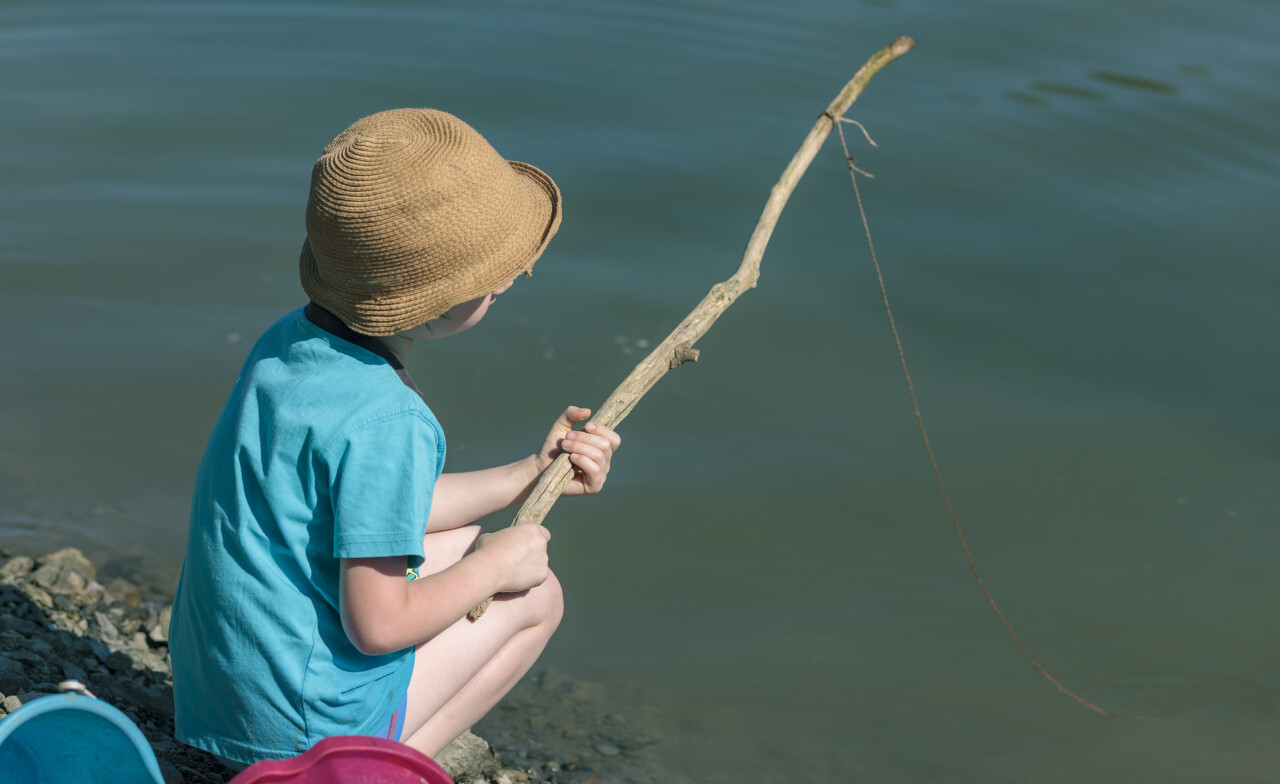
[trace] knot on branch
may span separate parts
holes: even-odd
[[[669,363],[669,369],[675,369],[686,362],[697,361],[700,351],[683,344],[673,348]]]

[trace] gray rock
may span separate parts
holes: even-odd
[[[113,683],[103,685],[96,693],[99,697],[118,704],[123,703],[141,706],[165,718],[172,718],[174,711],[171,693],[165,689],[158,687],[140,687],[128,679],[120,679]]]
[[[144,595],[138,605],[127,581],[111,582],[110,590],[96,582],[96,569],[76,550],[65,550],[35,561],[16,559],[0,551],[0,717],[29,701],[56,692],[55,682],[70,679],[82,681],[100,699],[120,709],[143,731],[157,756],[165,782],[175,784],[183,781],[222,784],[234,775],[208,754],[173,740],[173,697],[167,647],[171,610],[160,596]],[[587,691],[569,679],[539,680],[547,693],[539,703],[519,712],[520,739],[498,739],[500,753],[469,731],[436,758],[460,784],[539,784],[599,781],[598,775],[576,763],[555,760],[537,745],[530,749],[526,722],[539,728],[535,735],[558,735],[564,725],[546,705],[580,699]],[[610,730],[608,736],[593,735],[579,744],[587,755],[599,757],[601,750],[591,748],[595,742],[606,742],[629,759],[628,732]]]
[[[157,759],[164,784],[184,784],[184,778],[182,774],[173,764],[162,758]]]
[[[44,590],[33,583],[29,582],[24,585],[22,589],[25,596],[28,601],[24,602],[25,607],[30,611],[36,611],[37,607],[32,607],[33,602],[41,608],[52,609],[53,605],[52,596]]]
[[[55,655],[59,657],[66,658],[73,655],[73,636],[63,630],[58,630],[47,637],[47,641],[50,647],[51,655]]]
[[[85,670],[71,661],[64,661],[62,667],[64,677],[69,680],[75,680],[83,682],[89,679]]]
[[[4,654],[10,659],[20,662],[27,667],[39,666],[44,664],[46,660],[37,654],[29,650],[15,650]]]
[[[9,694],[14,694],[26,688],[30,682],[27,676],[25,668],[21,663],[3,654],[0,654],[0,693]]]
[[[107,656],[105,662],[106,666],[112,671],[118,673],[127,673],[133,666],[133,660],[128,654],[121,651],[114,651]]]
[[[498,762],[488,742],[466,730],[462,735],[453,741],[433,758],[456,780],[481,777],[498,767]]]
[[[55,658],[55,652],[53,646],[50,641],[43,636],[34,636],[27,639],[26,650],[38,656],[42,659],[47,661]]]
[[[78,549],[69,547],[41,557],[35,561],[39,567],[43,568],[51,564],[60,564],[79,573],[87,579],[95,579],[97,574],[96,568],[90,560]]]
[[[109,648],[103,643],[96,639],[90,638],[82,638],[82,641],[86,643],[89,652],[93,654],[99,661],[105,663],[111,652]]]
[[[69,548],[42,558],[37,562],[41,564],[30,576],[31,581],[52,593],[74,596],[86,593],[95,573],[94,567],[77,549]]]
[[[93,613],[93,619],[95,623],[102,640],[108,643],[118,642],[119,638],[119,632],[116,626],[108,615],[99,611]]]
[[[0,579],[31,574],[31,570],[36,568],[36,562],[30,559],[26,556],[15,556],[10,559],[6,559],[0,562]]]
[[[0,562],[0,580],[5,580],[27,575],[35,568],[35,561],[29,557],[23,556],[16,556]]]
[[[159,643],[167,643],[172,610],[172,606],[165,606],[158,614],[157,622],[149,631],[149,638],[153,641]]]
[[[116,577],[106,584],[105,589],[108,595],[115,600],[120,601],[132,606],[139,606],[142,601],[142,596],[138,588],[128,581],[122,578]]]
[[[37,634],[40,630],[40,627],[30,621],[11,615],[0,615],[0,632],[9,631],[13,631],[28,636]]]

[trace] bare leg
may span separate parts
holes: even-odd
[[[414,668],[408,691],[408,702],[402,739],[408,745],[432,757],[486,714],[532,666],[559,624],[563,609],[563,599],[559,583],[553,575],[541,585],[519,594],[499,594],[481,619],[474,622],[464,618],[416,648]],[[427,535],[425,542],[426,559],[419,572],[425,575],[445,569],[471,550],[481,530],[475,525]]]

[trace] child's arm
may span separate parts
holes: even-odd
[[[342,559],[340,590],[340,612],[344,630],[357,649],[368,655],[381,655],[416,645],[442,632],[484,600],[497,593],[521,591],[542,584],[549,575],[547,552],[550,531],[539,524],[520,524],[478,538],[475,550],[447,569],[409,582],[405,577],[406,557]]]
[[[598,492],[608,476],[612,453],[620,446],[620,437],[612,430],[597,423],[588,423],[584,431],[574,431],[572,426],[590,417],[590,409],[571,406],[564,411],[552,427],[539,451],[522,460],[503,466],[472,472],[444,474],[436,481],[427,531],[447,530],[471,523],[489,514],[524,501],[541,474],[562,451],[570,454],[572,463],[579,470],[562,495],[580,495]]]

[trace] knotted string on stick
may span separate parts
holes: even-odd
[[[890,304],[881,268],[877,257],[856,175],[871,176],[857,167],[847,145],[840,122],[847,122],[860,128],[869,143],[876,145],[864,127],[856,121],[838,116],[836,126],[853,187],[859,212],[889,323],[916,420],[946,508],[960,541],[976,582],[992,608],[1007,631],[1027,659],[1040,674],[1066,695],[1103,716],[1113,715],[1081,697],[1062,685],[1033,657],[1011,625],[983,581],[946,489],[937,460],[930,442],[907,365],[902,344]]]
[[[695,309],[629,374],[600,407],[592,420],[615,429],[641,398],[668,371],[688,361],[696,360],[699,352],[692,347],[740,294],[756,285],[763,253],[784,206],[833,127],[838,131],[889,321],[919,428],[943,498],[977,583],[1004,626],[1033,667],[1064,694],[1103,716],[1113,715],[1066,689],[1033,658],[1004,615],[983,582],[948,495],[923,422],[886,291],[857,182],[857,174],[869,175],[856,167],[847,147],[841,123],[857,124],[873,147],[875,143],[859,122],[842,117],[870,81],[887,64],[913,49],[914,40],[904,35],[872,56],[859,70],[821,114],[771,191],[735,275],[713,287]],[[549,465],[511,523],[541,523],[574,474],[567,452],[560,455]],[[478,620],[490,604],[490,598],[467,614],[472,621]]]
[[[670,369],[697,358],[697,350],[692,347],[740,294],[756,285],[763,253],[786,202],[840,116],[851,106],[873,76],[889,63],[912,49],[914,41],[905,35],[879,51],[864,64],[819,117],[771,192],[736,273],[730,278],[714,286],[694,310],[631,372],[598,409],[592,420],[614,429],[629,413],[643,395]],[[574,474],[567,453],[561,453],[544,472],[517,514],[512,524],[541,523]],[[491,600],[487,600],[468,614],[474,622],[485,612]]]

